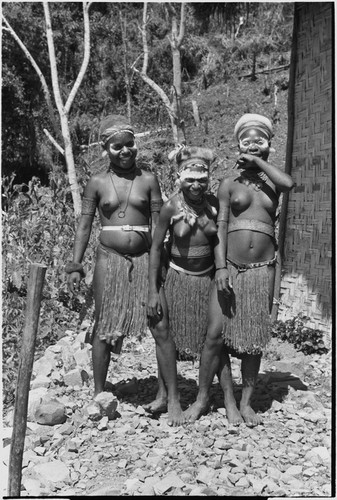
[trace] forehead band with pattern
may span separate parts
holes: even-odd
[[[108,137],[103,139],[102,143],[105,144],[114,136],[120,133],[126,132],[131,134],[134,138],[135,136],[133,131],[129,129],[118,129],[120,130],[112,129],[108,129],[101,135],[109,134]]]

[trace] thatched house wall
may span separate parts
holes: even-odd
[[[278,319],[289,319],[301,313],[311,318],[308,326],[320,329],[329,334],[332,321],[332,271],[331,267],[332,243],[332,121],[333,105],[332,94],[333,2],[314,3],[295,3],[294,30],[288,109],[289,115],[287,158],[287,170],[295,181],[295,187],[283,201],[283,231],[280,224],[280,247],[283,254],[282,275],[280,289],[280,303],[278,311]]]

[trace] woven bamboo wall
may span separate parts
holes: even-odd
[[[280,293],[280,305],[277,319],[285,320],[302,313],[311,318],[309,326],[320,329],[330,335],[332,307],[332,279],[331,258],[332,222],[331,218],[332,198],[331,180],[332,176],[332,35],[333,3],[296,3],[295,13],[294,48],[296,55],[294,74],[293,98],[294,113],[291,161],[291,175],[296,185],[289,194],[285,233],[283,268]]]

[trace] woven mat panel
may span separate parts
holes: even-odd
[[[287,319],[301,313],[311,317],[312,327],[329,330],[331,326],[332,292],[331,259],[332,203],[331,186],[332,150],[332,62],[331,4],[317,3],[301,3],[297,10],[299,28],[297,32],[297,63],[295,75],[294,117],[295,116],[291,174],[296,185],[290,193],[288,206],[284,252],[283,275],[281,283],[280,304],[278,319]]]

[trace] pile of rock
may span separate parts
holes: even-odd
[[[331,494],[331,396],[322,398],[322,389],[331,372],[331,359],[327,356],[304,358],[295,354],[292,349],[280,351],[279,361],[270,361],[265,357],[261,367],[256,393],[264,423],[252,429],[243,424],[237,427],[228,425],[222,391],[219,395],[214,385],[214,397],[220,397],[220,404],[195,423],[174,428],[167,425],[167,413],[157,419],[146,413],[142,405],[152,400],[156,392],[156,359],[154,343],[150,333],[140,342],[129,338],[120,356],[112,359],[108,375],[113,391],[101,394],[93,401],[93,378],[91,360],[91,346],[84,343],[85,330],[77,334],[68,330],[65,336],[55,345],[48,348],[43,357],[34,364],[29,399],[28,418],[22,468],[22,496],[48,497],[53,496],[148,495],[211,496],[318,496]],[[187,362],[179,362],[179,393],[184,407],[194,401],[198,377],[198,367]],[[4,418],[4,462],[8,467],[13,411]],[[240,390],[241,378],[239,361],[232,359],[235,393]],[[7,494],[7,477],[3,475],[3,495]]]
[[[92,377],[91,346],[84,342],[85,329],[78,334],[68,330],[62,338],[54,345],[47,348],[44,355],[34,363],[28,403],[26,436],[23,459],[23,484],[29,495],[38,496],[52,491],[52,483],[64,482],[68,483],[72,482],[68,468],[63,461],[53,459],[64,444],[67,451],[73,451],[79,447],[81,439],[75,436],[79,426],[84,425],[88,420],[96,422],[98,430],[106,430],[109,420],[115,419],[117,412],[118,400],[110,391],[98,395],[93,401],[89,387]],[[11,410],[4,419],[5,428],[3,433],[5,475],[2,494],[7,496],[8,468],[14,411]],[[74,399],[76,393],[80,396]]]

